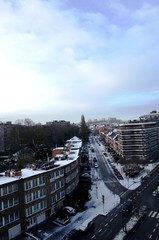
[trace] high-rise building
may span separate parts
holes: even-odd
[[[118,128],[119,154],[122,159],[130,161],[152,161],[156,160],[159,156],[159,126],[154,122],[133,122],[125,124],[120,124]]]

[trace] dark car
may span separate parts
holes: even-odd
[[[131,213],[133,209],[133,205],[132,202],[128,202],[130,201],[127,202],[123,205],[122,212],[123,215],[126,215]]]
[[[85,230],[86,233],[90,232],[94,230],[95,226],[93,221],[90,221],[87,226]]]
[[[147,205],[142,205],[141,207],[140,205],[139,212],[140,213],[146,215],[148,213],[149,209]]]
[[[88,208],[85,206],[83,201],[79,200],[77,201],[76,202],[72,204],[72,207],[76,209],[77,213],[78,211],[81,212],[82,212]]]
[[[79,229],[81,233],[83,232],[84,233],[88,233],[94,230],[95,228],[94,222],[93,221],[89,221],[89,219],[87,220],[80,225]]]
[[[72,230],[63,237],[63,240],[72,240],[76,238],[78,236],[79,232],[78,230],[74,229]]]

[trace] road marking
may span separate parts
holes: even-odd
[[[90,238],[92,239],[96,236],[94,235]]]
[[[154,218],[157,213],[156,210],[151,217]]]
[[[149,239],[153,236],[151,235],[150,235]]]
[[[159,212],[156,217],[157,218],[159,218]]]
[[[104,226],[106,227],[108,224],[107,222]]]
[[[109,231],[105,234],[105,239],[107,239],[107,237],[113,232],[111,230]]]
[[[97,232],[101,232],[103,230],[101,229]]]
[[[148,214],[148,216],[152,216],[150,215],[154,212],[152,211]]]

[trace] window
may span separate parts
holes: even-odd
[[[9,185],[8,188],[8,193],[11,193],[12,191],[12,185]]]
[[[39,180],[39,185],[43,185],[45,182],[45,177],[40,177]]]
[[[5,200],[4,203],[4,209],[8,208],[8,200]]]
[[[9,201],[9,205],[10,207],[13,206],[13,198],[10,198]]]
[[[37,179],[33,179],[33,187],[35,187],[39,184],[37,184]]]
[[[19,217],[19,212],[17,210],[15,213],[15,219],[18,219]]]
[[[31,188],[32,188],[31,183],[31,181],[27,181],[26,183],[25,181],[25,190],[27,190]]]
[[[40,189],[39,195],[41,196],[39,197],[42,197],[46,195],[45,189],[43,188],[44,189]]]
[[[6,215],[4,218],[5,225],[9,223],[9,215]]]
[[[56,182],[56,189],[59,189],[60,187],[60,182]]]
[[[52,195],[51,198],[51,204],[54,204],[56,201],[56,199],[55,195]]]
[[[3,195],[6,195],[7,193],[7,187],[4,187],[3,190]]]
[[[53,180],[54,178],[54,173],[53,171],[50,175],[50,180]]]
[[[0,227],[4,226],[3,225],[3,219],[4,218],[0,217]]]
[[[61,192],[57,193],[56,197],[58,201],[60,198],[60,193]]]
[[[61,187],[65,186],[64,185],[64,179],[62,179],[61,182]]]
[[[65,197],[65,191],[63,191],[65,190],[61,191],[61,198]]]
[[[18,197],[14,197],[14,205],[18,204],[19,202],[19,201]]]
[[[19,185],[15,184],[13,186],[13,192],[17,191],[18,190],[18,186]]]
[[[51,184],[53,185],[50,185],[50,192],[54,192],[55,190],[55,183]]]
[[[56,170],[56,177],[58,177],[60,175],[58,170],[57,172]]]
[[[11,213],[10,216],[10,222],[13,222],[14,220],[14,213]]]

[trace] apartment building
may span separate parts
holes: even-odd
[[[0,153],[6,152],[5,151],[10,149],[9,139],[10,133],[15,126],[15,124],[13,124],[9,121],[5,123],[2,123],[1,121],[0,126]]]
[[[140,161],[138,160],[145,161],[152,161],[156,160],[159,156],[159,150],[158,146],[159,142],[159,129],[158,125],[154,122],[133,122],[125,124],[120,124],[118,128],[119,153],[119,154],[124,160],[131,161]]]
[[[19,178],[12,177],[10,176],[10,172],[6,172],[3,176],[3,174],[0,175],[0,234],[0,239],[2,240],[11,239],[16,236],[15,232],[17,235],[21,233],[21,222],[23,218],[22,215],[23,209],[21,209],[22,207],[21,202],[21,196],[20,192],[21,188],[21,185],[19,181],[18,182]]]
[[[155,111],[153,111],[148,114],[143,115],[139,117],[139,120],[143,122],[143,121],[146,122],[159,122],[159,112]]]
[[[46,125],[52,126],[50,125],[54,126],[65,127],[69,127],[70,125],[70,121],[61,120],[57,121],[59,120],[55,120],[51,122],[46,122]]]
[[[0,234],[0,240],[12,239],[31,228],[51,217],[64,205],[64,201],[72,192],[78,184],[79,180],[80,164],[80,154],[79,154],[82,143],[80,139],[74,138],[69,142],[71,146],[76,144],[76,149],[68,148],[60,154],[56,154],[54,158],[44,164],[40,167],[30,164],[26,168],[19,170],[9,170],[4,173],[1,173],[0,178]],[[62,155],[67,156],[62,158]]]

